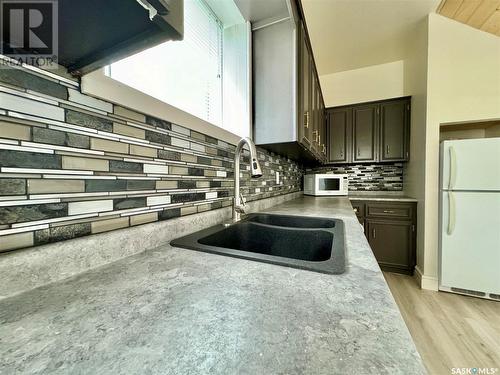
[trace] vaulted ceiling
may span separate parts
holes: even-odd
[[[319,73],[322,75],[400,60],[405,58],[405,52],[408,42],[412,37],[412,32],[418,23],[424,19],[428,14],[435,11],[439,4],[440,0],[301,0]]]
[[[443,0],[438,8],[437,13],[473,27],[495,35],[500,36],[500,0]]]

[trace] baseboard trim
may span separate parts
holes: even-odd
[[[426,276],[426,275],[422,273],[422,272],[418,266],[415,267],[414,277],[416,282],[420,287],[422,289],[437,291],[438,291],[438,279],[435,277]]]

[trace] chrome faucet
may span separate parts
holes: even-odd
[[[262,176],[262,171],[257,156],[255,145],[251,139],[247,137],[240,140],[236,148],[234,160],[234,196],[232,216],[232,222],[238,222],[241,218],[241,214],[247,214],[245,198],[240,194],[240,183],[239,179],[240,171],[240,158],[244,145],[246,144],[250,151],[250,170],[252,178],[258,178]]]

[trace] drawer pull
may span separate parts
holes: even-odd
[[[390,210],[383,210],[383,213],[393,213],[396,211]]]
[[[375,240],[376,236],[376,232],[375,228],[373,228],[372,232],[372,236]]]

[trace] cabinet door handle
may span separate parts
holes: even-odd
[[[343,158],[343,150],[344,149],[340,150],[340,157]]]
[[[394,213],[394,211],[392,210],[383,210],[383,213]]]
[[[388,156],[390,152],[390,148],[388,144],[386,147],[386,153]]]
[[[356,214],[358,212],[358,208],[355,208],[353,209]]]
[[[375,228],[373,228],[372,232],[372,236],[375,240],[376,236],[376,232]]]
[[[357,155],[360,156],[360,149],[358,146],[357,151]]]
[[[306,111],[304,114],[304,126],[307,130],[309,127],[309,111]]]

